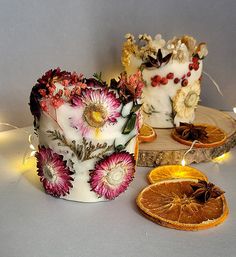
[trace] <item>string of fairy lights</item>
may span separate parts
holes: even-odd
[[[191,145],[189,149],[185,152],[182,158],[181,163],[182,166],[186,166],[186,162],[185,158],[188,153],[192,151],[193,148],[196,143],[200,143],[199,142],[198,140],[194,140]]]
[[[34,146],[33,141],[34,134],[33,134],[28,131],[24,129],[23,130],[24,132],[28,134],[28,150],[24,156],[23,160],[23,164],[25,163],[26,157],[28,153],[29,153],[29,157],[34,157],[37,151],[36,147]],[[180,163],[182,166],[186,166],[187,163],[186,158],[187,154],[188,154],[193,150],[194,146],[197,143],[201,143],[197,140],[194,140],[191,145],[184,153]],[[0,126],[4,126],[9,127],[15,129],[20,129],[19,127],[9,123],[1,122],[0,121]],[[220,156],[216,158],[222,158],[225,154],[225,153]],[[236,107],[234,107],[233,110],[234,113],[236,113]],[[30,151],[30,154],[29,152]]]
[[[36,156],[35,155],[37,151],[37,150],[33,143],[33,139],[34,135],[28,131],[24,129],[23,130],[28,136],[28,143],[29,147],[28,151],[27,150],[23,158],[23,164],[25,163],[28,152],[29,154],[30,157]],[[20,127],[14,125],[9,123],[1,122],[0,121],[0,126],[3,126],[15,129],[20,129]],[[29,150],[31,150],[30,154],[29,151]]]

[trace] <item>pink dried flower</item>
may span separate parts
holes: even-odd
[[[89,181],[92,191],[96,192],[100,197],[104,197],[107,199],[112,200],[126,190],[129,185],[133,179],[135,171],[135,161],[133,156],[127,152],[123,151],[118,153],[116,152],[106,157],[102,160],[96,163],[95,169],[91,171],[90,176],[90,181]]]
[[[38,175],[40,176],[40,180],[43,184],[44,188],[47,193],[56,197],[64,196],[70,192],[70,188],[74,187],[73,186],[71,182],[71,181],[75,180],[70,176],[74,174],[69,168],[66,164],[67,162],[63,160],[63,156],[58,154],[54,152],[49,148],[41,147],[39,147],[39,151],[36,154],[37,161]]]
[[[117,122],[117,118],[120,117],[120,110],[118,109],[120,106],[120,100],[116,96],[114,92],[110,91],[106,88],[96,89],[92,89],[86,88],[81,91],[81,95],[79,97],[77,94],[73,97],[71,101],[73,106],[77,108],[78,110],[77,114],[76,119],[72,119],[71,123],[73,127],[77,129],[81,132],[82,136],[88,136],[88,134],[94,133],[94,135],[103,128],[106,124],[113,124]]]

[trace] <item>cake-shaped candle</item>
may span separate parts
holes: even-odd
[[[77,201],[92,202],[114,199],[127,189],[134,176],[137,151],[137,134],[141,123],[139,102],[144,84],[139,71],[128,78],[124,72],[117,81],[113,79],[109,85],[102,81],[100,76],[96,74],[94,78],[87,79],[76,73],[62,71],[58,68],[47,72],[39,79],[33,88],[30,97],[30,105],[31,111],[34,116],[34,126],[39,138],[39,145],[37,155],[37,171],[44,188],[47,193],[53,196]]]
[[[172,128],[174,125],[179,126],[180,122],[191,123],[195,117],[195,111],[199,100],[201,84],[200,86],[202,70],[202,61],[208,52],[205,43],[196,44],[196,40],[192,37],[186,35],[180,38],[175,37],[167,42],[158,34],[153,40],[148,34],[140,35],[137,43],[133,35],[127,34],[122,53],[122,62],[126,70],[128,75],[135,73],[138,69],[142,71],[142,75],[146,85],[143,91],[143,108],[144,122],[153,127],[158,128]]]

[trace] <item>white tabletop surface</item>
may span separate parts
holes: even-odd
[[[229,217],[224,223],[212,229],[195,232],[188,232],[165,228],[153,223],[140,214],[135,203],[135,199],[140,190],[147,185],[146,174],[150,168],[137,168],[136,177],[127,191],[114,201],[95,203],[79,203],[54,198],[44,193],[36,173],[34,158],[29,159],[24,165],[22,164],[24,153],[28,148],[27,135],[22,128],[0,133],[0,257],[103,257],[184,257],[236,257],[236,147],[223,160],[193,165],[206,173],[210,180],[225,190],[230,209]],[[32,131],[32,127],[24,129]]]

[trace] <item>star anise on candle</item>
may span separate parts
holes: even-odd
[[[209,199],[213,198],[217,198],[223,194],[226,193],[212,183],[209,183],[203,180],[199,180],[198,183],[191,185],[193,192],[192,196],[197,200],[200,202],[204,203],[208,201]]]
[[[180,137],[186,140],[190,140],[192,141],[196,140],[200,140],[207,139],[208,138],[206,130],[206,127],[199,125],[196,126],[192,124],[184,123],[180,123],[180,126],[175,128],[176,132],[178,133]]]
[[[167,64],[169,62],[172,55],[172,53],[167,54],[164,58],[161,51],[161,49],[159,49],[157,53],[155,58],[149,55],[148,56],[148,57],[145,63],[141,64],[145,67],[149,68],[153,67],[158,68],[162,66],[163,64]]]

